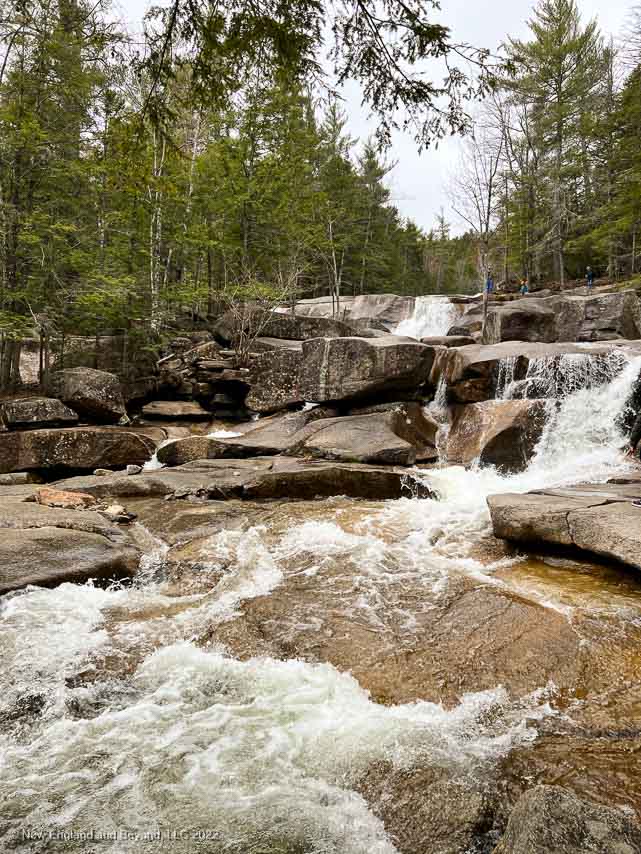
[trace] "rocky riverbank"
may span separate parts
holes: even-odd
[[[395,297],[355,299],[340,321],[325,317],[325,303],[306,303],[296,316],[276,314],[256,340],[248,366],[239,366],[222,319],[207,341],[186,338],[158,363],[153,394],[132,404],[118,375],[82,366],[60,371],[46,396],[22,395],[3,402],[0,438],[0,648],[6,660],[0,715],[7,738],[1,795],[9,810],[0,837],[8,850],[45,851],[19,837],[20,827],[128,828],[215,827],[210,852],[324,850],[344,854],[419,854],[428,843],[433,854],[641,850],[638,657],[641,653],[641,590],[639,552],[641,478],[621,455],[627,409],[641,369],[641,345],[626,324],[600,323],[612,340],[468,342],[479,334],[448,335],[475,305],[419,307]],[[612,300],[583,296],[580,317],[613,317]],[[184,838],[173,842],[177,852],[194,850]],[[148,850],[133,840],[126,851]]]

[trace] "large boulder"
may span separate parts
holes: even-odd
[[[100,514],[90,511],[64,510],[16,501],[3,501],[0,517],[0,595],[30,585],[52,586],[66,581],[80,583],[91,579],[132,576],[138,568],[139,553],[126,539],[118,528],[107,522]]]
[[[523,494],[502,494],[490,496],[488,502],[495,536],[515,543],[572,547],[602,558],[612,559],[641,570],[641,511],[632,501],[641,500],[641,477],[631,477],[623,482],[599,485],[579,485],[562,489],[552,489]]]
[[[24,432],[9,432],[0,434],[0,473],[19,472],[64,468],[76,470],[94,470],[98,468],[124,467],[129,464],[141,465],[150,459],[155,450],[155,443],[143,434],[115,428],[88,428],[79,428],[31,430]]]
[[[51,379],[53,393],[82,417],[100,423],[117,423],[126,413],[124,400],[120,380],[114,374],[89,368],[80,367],[53,372]]]
[[[305,400],[317,402],[344,401],[356,401],[374,397],[396,399],[400,396],[418,396],[427,384],[434,359],[434,349],[425,345],[390,335],[380,339],[347,338],[331,339],[320,339],[304,342],[299,384],[300,393]]]
[[[37,429],[45,427],[70,426],[78,422],[78,415],[58,399],[52,398],[35,397],[6,401],[0,408],[0,421],[10,430],[18,430]]]
[[[412,401],[400,401],[353,408],[348,411],[348,415],[363,415],[377,413],[389,413],[392,417],[391,426],[394,433],[401,438],[413,445],[416,451],[416,462],[432,461],[438,457],[436,449],[437,437],[441,426],[420,402]]]
[[[250,379],[250,390],[244,402],[248,408],[257,412],[270,413],[301,403],[305,400],[300,389],[299,373],[303,358],[303,351],[292,349],[277,349],[258,354],[253,358]]]
[[[548,297],[521,299],[503,303],[493,302],[489,305],[482,343],[494,344],[506,341],[551,342],[577,342],[608,341],[618,339],[636,339],[641,337],[641,311],[636,294],[632,289],[616,293],[584,295],[564,294]]]
[[[521,341],[549,343],[559,340],[558,336],[556,312],[551,300],[544,300],[529,299],[497,304],[491,304],[488,309],[486,322],[482,340],[484,344],[494,344],[506,341]]]
[[[321,337],[333,338],[354,335],[355,331],[354,327],[343,321],[332,318],[306,316],[281,312],[274,312],[261,329],[261,336],[269,338],[304,341],[309,339]]]
[[[437,456],[434,444],[438,427],[425,413],[419,403],[377,405],[340,418],[335,410],[317,407],[272,418],[239,436],[227,438],[215,438],[211,436],[194,436],[166,443],[157,452],[158,461],[170,466],[178,466],[197,460],[234,459],[282,454],[355,462],[397,465],[410,465],[417,461],[435,460]]]
[[[574,340],[580,342],[626,339],[632,340],[641,338],[641,311],[636,291],[630,290],[608,294],[603,293],[584,296],[567,295],[559,298],[551,298],[557,318],[557,340]]]
[[[637,854],[641,849],[641,825],[630,815],[614,809],[581,799],[571,792],[561,787],[540,785],[530,790],[521,797],[511,813],[505,834],[493,854],[574,854]]]
[[[339,316],[341,320],[361,324],[361,328],[368,326],[375,328],[382,328],[392,331],[404,320],[408,319],[413,313],[416,298],[407,296],[399,296],[391,294],[364,294],[354,297],[342,297],[340,301],[340,309]],[[313,299],[301,300],[296,304],[296,314],[316,317],[333,317],[335,310],[331,297],[321,297]]]
[[[547,402],[540,400],[495,400],[456,407],[447,444],[447,454],[449,462],[467,465],[477,462],[482,465],[493,465],[503,472],[509,473],[522,471],[527,467],[542,433],[547,414]]]
[[[96,337],[65,336],[64,341],[55,338],[50,341],[53,359],[51,366],[52,371],[77,368],[88,368],[115,374],[122,384],[122,392],[126,401],[144,397],[155,389],[156,377],[155,356],[152,351],[144,348],[132,349],[132,339],[125,335],[104,335]]]
[[[293,453],[298,453],[316,458],[353,462],[392,465],[413,465],[416,461],[416,451],[413,445],[398,436],[394,431],[395,418],[392,412],[381,414],[377,413],[321,420],[310,425],[294,438]]]
[[[325,316],[311,317],[282,311],[269,311],[258,307],[254,309],[247,309],[243,319],[252,333],[259,337],[302,341],[310,338],[325,337],[341,337],[355,334],[355,329],[344,321]],[[217,320],[213,328],[213,332],[217,339],[227,345],[232,345],[236,338],[239,321],[234,312],[228,311]]]
[[[138,564],[138,553],[131,547],[114,545],[100,535],[56,528],[41,528],[27,531],[4,531],[0,542],[0,595],[29,585],[52,586],[66,582],[83,583],[91,579],[120,578],[134,575]]]

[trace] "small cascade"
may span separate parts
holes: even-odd
[[[416,298],[412,316],[399,324],[394,331],[396,335],[412,337],[418,340],[427,337],[445,336],[454,324],[459,314],[458,308],[447,297],[437,296],[422,296]]]
[[[526,477],[546,486],[560,483],[599,482],[628,465],[622,453],[626,443],[622,419],[641,370],[641,358],[628,361],[620,353],[598,358],[599,365],[587,366],[583,356],[581,362],[567,362],[571,357],[563,357],[564,367],[554,379],[558,405],[551,404],[551,413]],[[576,390],[571,387],[580,380],[582,386]],[[616,372],[614,378],[609,378],[611,372]]]
[[[496,399],[512,399],[513,388],[515,381],[515,375],[517,360],[517,356],[511,356],[500,360],[498,367],[498,372],[495,395]]]
[[[450,429],[450,422],[447,398],[447,383],[444,375],[441,375],[435,394],[434,398],[426,408],[428,413],[439,425],[439,429],[436,436],[436,448],[439,454],[439,459],[445,459],[447,443],[447,439]]]
[[[627,362],[623,353],[615,351],[605,354],[574,353],[568,354],[547,356],[530,360],[525,376],[521,379],[516,377],[517,357],[511,357],[501,360],[498,367],[495,398],[506,400],[518,398],[546,398],[560,400],[582,389],[597,388],[612,382],[623,370]]]

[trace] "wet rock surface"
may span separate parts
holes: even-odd
[[[136,476],[115,475],[111,477],[95,476],[70,478],[56,484],[58,488],[81,492],[101,498],[162,496],[214,500],[237,498],[249,500],[300,499],[340,495],[362,498],[376,497],[390,499],[404,497],[430,497],[433,492],[421,482],[420,476],[401,468],[322,461],[310,461],[287,457],[268,458],[258,457],[250,459],[223,459],[199,460],[172,468],[145,472]]]
[[[477,402],[495,398],[501,365],[511,364],[512,379],[519,381],[525,378],[530,364],[544,360],[558,361],[564,357],[593,357],[597,359],[618,353],[632,357],[641,354],[641,341],[614,341],[582,344],[565,343],[506,342],[488,346],[479,344],[447,349],[439,349],[432,374],[432,382],[436,384],[441,378],[448,384],[448,398],[454,403]]]
[[[542,434],[548,414],[546,401],[538,400],[499,401],[493,400],[457,407],[454,412],[452,425],[448,439],[447,452],[450,462],[468,465],[477,460],[482,465],[496,466],[499,471],[506,473],[519,472],[525,470],[533,455]]]
[[[560,787],[552,786],[539,786],[529,791],[520,799],[510,817],[505,835],[495,850],[495,854],[555,854],[562,851],[566,854],[637,854],[641,849],[641,825],[623,812],[607,808],[582,800]]]
[[[117,527],[110,524],[100,514],[87,510],[70,510],[25,503],[9,499],[0,499],[0,595],[32,585],[51,586],[66,582],[83,583],[90,579],[104,579],[130,577],[137,571],[140,554]]]
[[[544,543],[554,546],[566,546],[589,552],[594,555],[619,561],[637,569],[641,569],[641,508],[632,503],[641,500],[641,476],[628,478],[626,482],[597,485],[587,485],[539,491],[525,494],[510,494],[489,496],[488,500],[495,536],[522,544]]]

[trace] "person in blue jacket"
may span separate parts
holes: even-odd
[[[493,292],[494,288],[494,283],[492,273],[491,271],[488,271],[485,288],[486,292],[488,296]]]
[[[586,274],[587,286],[589,290],[593,289],[595,277],[594,272],[589,265],[586,270]]]

